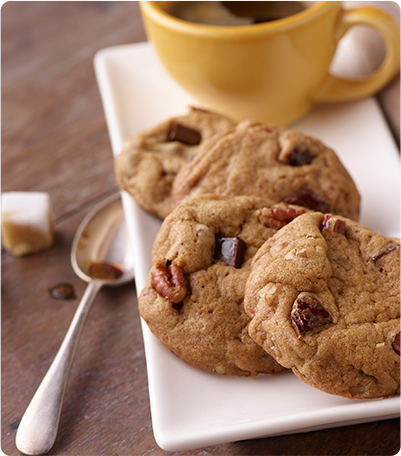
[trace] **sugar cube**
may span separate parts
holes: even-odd
[[[54,221],[50,198],[48,194],[44,192],[3,192],[1,200],[2,206],[1,211],[2,218],[1,223],[3,246],[15,256],[22,256],[35,253],[50,248],[54,240]]]

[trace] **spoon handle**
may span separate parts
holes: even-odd
[[[19,451],[27,455],[38,455],[48,452],[55,442],[64,395],[72,362],[88,313],[95,298],[104,282],[95,280],[89,283],[74,316],[69,328],[57,354],[30,403],[19,425],[16,437],[16,445]]]

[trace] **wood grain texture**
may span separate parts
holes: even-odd
[[[2,250],[2,319],[1,323],[2,357],[2,383],[1,448],[9,456],[19,455],[14,442],[19,421],[60,345],[86,284],[75,276],[69,258],[72,239],[79,224],[92,206],[107,195],[118,191],[114,178],[111,148],[93,67],[93,56],[100,48],[146,40],[137,2],[9,2],[2,6],[2,190],[46,191],[50,194],[56,217],[56,243],[48,252],[16,259]],[[118,289],[103,289],[92,308],[80,342],[67,388],[58,437],[50,454],[76,456],[169,455],[385,455],[396,454],[400,448],[399,420],[395,419],[301,434],[237,442],[178,453],[167,453],[156,445],[152,430],[143,344],[134,283]],[[49,289],[60,283],[72,283],[77,298],[68,302],[50,297]]]

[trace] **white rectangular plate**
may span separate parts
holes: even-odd
[[[375,400],[350,400],[326,394],[306,385],[290,372],[261,376],[256,379],[224,376],[199,370],[184,363],[173,355],[152,335],[146,324],[142,322],[147,365],[153,429],[158,446],[168,451],[180,451],[233,441],[306,431],[398,417],[400,409],[399,396]],[[361,222],[378,232],[390,236],[399,236],[400,208],[399,152],[374,98],[361,101],[319,106],[307,117],[293,126],[318,137],[336,151],[354,179],[362,196]],[[103,49],[95,57],[95,69],[102,98],[114,155],[120,152],[123,142],[129,135],[154,125],[170,117],[187,112],[187,106],[196,104],[170,77],[162,67],[149,42]],[[153,242],[161,224],[160,220],[141,210],[127,193],[122,192],[125,211],[135,258],[136,283],[138,295],[142,289],[151,266],[150,254]]]

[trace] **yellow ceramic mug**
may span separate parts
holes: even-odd
[[[201,104],[237,119],[253,118],[265,122],[288,124],[305,115],[316,102],[352,100],[372,95],[386,85],[397,73],[400,67],[400,27],[392,16],[378,9],[365,6],[349,11],[343,10],[341,2],[333,1],[315,2],[300,13],[271,22],[248,25],[225,26],[203,25],[176,18],[166,12],[172,2],[142,1],[140,5],[146,31],[165,67],[176,81]],[[356,81],[337,78],[329,74],[329,68],[340,39],[353,25],[365,25],[375,28],[383,36],[387,50],[385,60],[376,73],[365,79]]]

